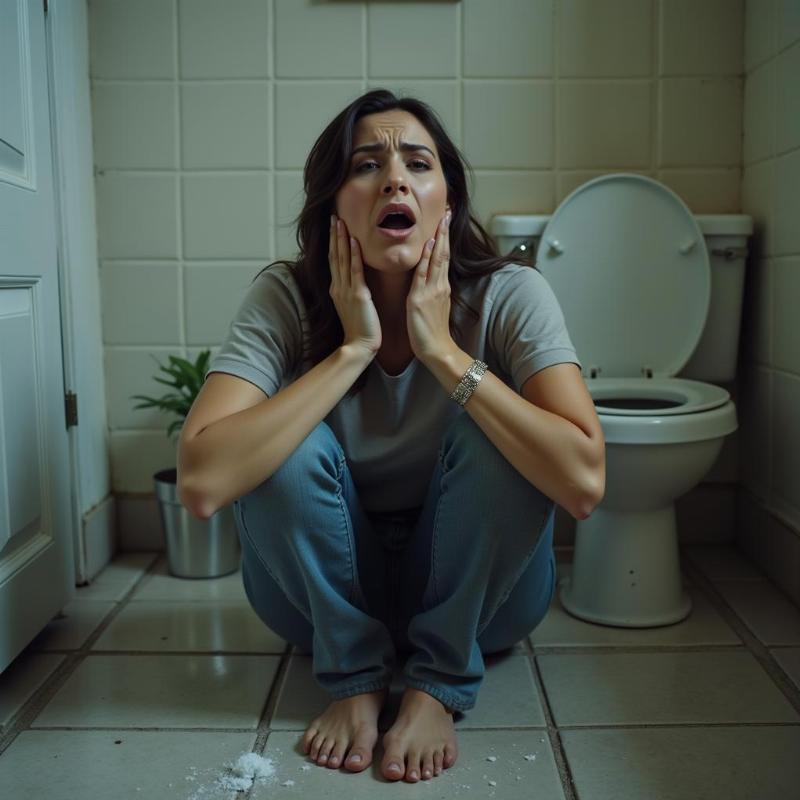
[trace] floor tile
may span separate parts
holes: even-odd
[[[118,656],[93,654],[87,656],[33,723],[31,727],[70,726],[81,728],[102,726],[113,727],[183,727],[256,728],[280,660],[279,656],[215,655],[155,655]]]
[[[521,727],[546,726],[545,720],[534,681],[529,656],[512,654],[507,656],[487,656],[485,676],[474,709],[456,716],[455,729],[497,727]],[[274,730],[291,730],[304,731],[313,719],[321,714],[330,704],[331,700],[313,677],[311,657],[293,654],[284,681],[270,726]],[[390,694],[379,719],[379,730],[385,731],[394,724],[404,689],[402,668],[395,668]]]
[[[692,563],[712,582],[720,580],[751,580],[760,581],[765,579],[764,574],[751,564],[735,546],[725,545],[692,545],[683,548],[682,555],[686,555]]]
[[[0,676],[0,726],[5,726],[64,660],[66,656],[58,655],[36,654],[29,651],[23,651],[6,669]]]
[[[529,637],[534,648],[545,646],[637,646],[724,645],[741,645],[741,640],[699,590],[688,588],[693,604],[692,610],[686,619],[672,625],[653,628],[629,628],[606,626],[579,619],[569,614],[562,606],[557,589],[546,617]]]
[[[241,569],[228,575],[216,578],[196,579],[179,578],[169,574],[166,556],[162,556],[143,580],[132,597],[131,601],[182,601],[247,600],[243,585]]]
[[[134,585],[158,558],[158,552],[143,552],[141,553],[125,553],[118,555],[88,586],[76,588],[76,599],[119,601]]]
[[[404,781],[389,782],[381,775],[380,766],[384,751],[379,739],[370,767],[358,774],[342,768],[336,770],[314,765],[296,744],[297,735],[289,732],[271,733],[263,756],[272,759],[276,766],[276,779],[265,785],[256,782],[251,796],[253,800],[262,800],[285,797],[334,798],[346,797],[350,800],[372,800],[427,797],[434,798],[497,798],[501,800],[563,800],[564,796],[549,741],[544,732],[523,730],[513,731],[464,731],[458,734],[459,756],[455,765],[433,779],[412,784]],[[294,786],[282,786],[286,780],[294,780]],[[525,755],[533,755],[535,759],[527,760]],[[488,761],[486,757],[495,757],[496,761]]]
[[[793,681],[796,686],[800,689],[800,647],[790,647],[788,648],[779,648],[771,649],[770,652],[778,663]]]
[[[91,648],[98,651],[119,650],[153,651],[258,652],[280,654],[286,649],[286,642],[266,627],[247,601],[217,601],[212,602],[152,601],[130,602],[112,622]]]
[[[665,652],[659,653],[544,655],[536,657],[556,725],[600,725],[749,722],[754,723],[800,723],[800,716],[749,652]]]
[[[0,782],[4,797],[37,800],[105,800],[110,797],[116,800],[229,800],[243,795],[220,789],[216,778],[230,772],[223,767],[226,761],[235,762],[240,754],[251,750],[255,739],[255,733],[229,732],[180,732],[136,731],[120,729],[100,731],[25,731],[18,736],[0,759]]]
[[[768,582],[722,581],[715,584],[716,588],[726,601],[758,639],[766,645],[800,645],[800,609],[790,601],[784,593]]]
[[[113,601],[106,601],[75,599],[65,606],[60,615],[49,622],[45,628],[36,636],[28,646],[31,651],[74,650],[80,648],[103,620],[116,605]]]
[[[697,800],[701,798],[732,800],[786,800],[797,796],[800,785],[800,728],[796,727],[702,727],[678,729],[650,729],[562,731],[561,736],[578,796],[582,800],[642,800],[646,798],[661,800]]]

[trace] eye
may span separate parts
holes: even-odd
[[[423,160],[419,159],[415,159],[408,163],[413,164],[417,168],[428,170],[432,168]],[[379,166],[379,164],[374,160],[362,162],[355,170],[357,172],[367,171],[365,168],[371,165]]]
[[[377,165],[376,162],[372,161],[365,161],[360,164],[360,165],[356,167],[355,171],[360,172],[365,171],[365,167],[369,166],[370,165]]]

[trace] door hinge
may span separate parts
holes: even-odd
[[[73,426],[78,426],[77,394],[68,391],[65,395],[65,402],[66,424],[67,429]]]

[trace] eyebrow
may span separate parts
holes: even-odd
[[[382,152],[386,150],[386,145],[383,143],[373,143],[356,147],[351,154],[351,160],[358,152]],[[422,150],[427,150],[435,158],[436,156],[430,148],[424,145],[404,142],[400,142],[399,148],[401,151],[406,152]]]

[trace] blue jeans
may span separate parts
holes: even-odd
[[[396,652],[407,654],[404,670],[405,685],[427,692],[452,710],[465,711],[473,708],[484,673],[483,654],[509,649],[534,629],[547,612],[555,590],[555,561],[552,544],[555,504],[519,474],[465,411],[458,414],[445,432],[423,506],[391,514],[367,514],[362,507],[343,451],[331,428],[322,421],[270,478],[233,503],[242,549],[243,584],[249,600],[259,617],[277,634],[313,656],[313,676],[334,700],[390,686]]]

